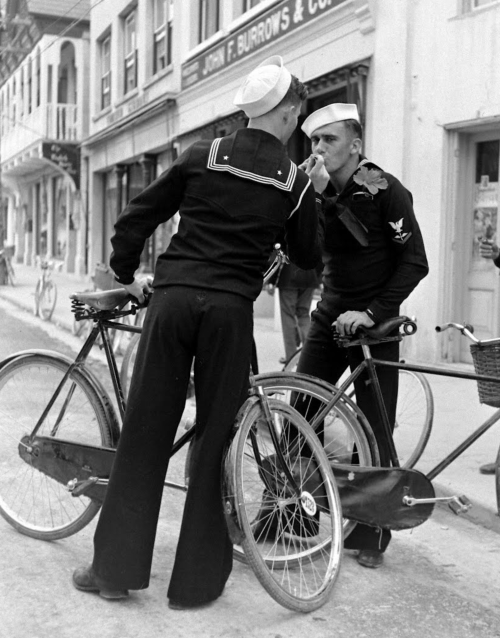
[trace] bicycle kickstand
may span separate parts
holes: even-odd
[[[407,495],[403,497],[403,504],[404,504],[410,507],[421,504],[442,503],[447,503],[452,511],[457,515],[467,512],[472,506],[472,504],[468,498],[464,495],[459,496],[455,495],[446,497],[422,498],[417,498]]]

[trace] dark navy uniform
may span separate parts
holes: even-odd
[[[238,410],[246,396],[251,353],[253,322],[253,302],[262,288],[262,276],[276,238],[284,231],[291,259],[304,268],[314,267],[321,256],[320,230],[315,191],[308,177],[290,161],[279,139],[258,129],[243,129],[227,137],[194,143],[170,168],[130,203],[116,223],[111,264],[120,282],[131,283],[145,242],[158,225],[180,211],[179,229],[165,252],[157,260],[154,283],[155,291],[147,314],[135,365],[124,424],[108,490],[95,535],[93,568],[97,577],[119,589],[139,589],[148,587],[155,536],[169,454],[185,403],[191,365],[194,358],[197,417],[193,453],[194,463],[168,595],[172,600],[185,605],[199,605],[219,597],[232,568],[232,549],[224,520],[220,487],[220,469],[224,446]]]
[[[298,371],[319,377],[335,384],[349,364],[352,370],[362,361],[361,348],[339,348],[332,339],[332,324],[340,314],[350,310],[367,311],[375,323],[400,314],[400,305],[429,271],[422,236],[414,214],[411,193],[394,177],[363,158],[361,163],[340,194],[335,193],[330,182],[324,194],[325,239],[322,299],[312,317],[312,323],[298,366]],[[361,376],[355,385],[357,403],[367,417],[374,431],[380,450],[382,465],[389,463],[387,442],[372,395]],[[345,547],[360,549],[385,549],[390,539],[390,534],[359,525],[346,540]],[[397,396],[398,371],[381,368],[377,371],[391,423],[395,420]],[[380,178],[386,180],[386,187],[373,194],[363,185],[358,184],[353,178],[362,166],[380,171]],[[371,347],[374,358],[398,361],[399,349],[397,341]]]

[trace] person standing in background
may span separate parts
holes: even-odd
[[[285,355],[278,361],[284,365],[304,343],[308,333],[311,321],[310,317],[312,300],[315,290],[320,286],[320,269],[303,270],[290,263],[282,265],[275,278],[268,287],[268,293],[273,294],[276,287],[279,291],[279,301],[281,322]]]

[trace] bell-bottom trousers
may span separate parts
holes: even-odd
[[[299,372],[316,376],[334,385],[348,366],[354,370],[363,359],[361,347],[355,346],[347,348],[339,347],[333,339],[331,324],[339,313],[335,313],[333,318],[317,311],[314,315],[306,342],[302,350],[297,370]],[[364,372],[355,383],[356,402],[367,418],[372,428],[378,444],[382,466],[388,466],[390,457],[387,439],[382,421],[371,389],[367,384],[367,376]],[[391,539],[391,531],[381,530],[359,523],[345,540],[344,546],[349,549],[365,549],[385,551]],[[394,427],[398,390],[398,369],[378,367],[377,372],[390,424]],[[371,351],[374,358],[391,361],[397,361],[399,356],[399,342],[393,341],[372,346]]]
[[[193,357],[196,400],[196,429],[193,452],[193,463],[173,569],[167,596],[177,602],[192,605],[208,602],[220,596],[232,568],[232,549],[223,513],[221,490],[221,464],[225,447],[238,410],[247,395],[253,331],[253,302],[237,294],[182,286],[156,288],[147,313],[135,364],[123,427],[105,499],[95,534],[93,568],[96,576],[107,584],[119,589],[140,589],[148,587],[159,513],[171,449],[184,407]]]

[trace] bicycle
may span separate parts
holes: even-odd
[[[431,435],[434,415],[434,403],[432,391],[428,380],[422,373],[408,370],[399,369],[398,396],[396,410],[396,419],[393,434],[398,452],[400,462],[402,467],[413,468],[421,457]],[[302,349],[300,347],[283,366],[283,371],[294,372],[297,367]],[[348,376],[347,370],[338,381],[337,385],[342,383]],[[354,388],[350,387],[348,394],[355,401]]]
[[[4,248],[0,252],[0,264],[4,266],[5,272],[6,283],[15,286],[15,272],[12,263],[12,259],[14,255],[15,250],[15,246],[11,245],[4,245]]]
[[[41,268],[41,273],[36,285],[34,296],[34,312],[35,316],[39,316],[46,321],[50,321],[56,306],[57,298],[57,288],[55,283],[52,278],[52,270],[62,270],[63,262],[58,262],[54,260],[48,260],[37,256],[36,261],[37,265]]]
[[[368,466],[379,462],[374,451],[374,436],[365,420],[357,421],[348,403],[336,407],[325,419],[331,433],[330,460],[304,418],[292,406],[289,397],[298,397],[306,407],[315,401],[321,404],[336,390],[301,374],[291,379],[278,375],[257,375],[252,382],[253,395],[240,411],[224,466],[224,507],[230,531],[235,542],[235,557],[241,561],[247,556],[259,579],[276,600],[291,609],[307,612],[317,608],[326,601],[338,573],[343,535],[349,533],[354,523],[342,520],[340,504],[329,462],[350,459],[355,448],[361,464]],[[99,336],[102,340],[120,418],[125,412],[125,401],[108,331],[114,329],[138,333],[140,328],[119,323],[122,316],[138,311],[135,303],[129,311],[122,308],[131,300],[123,289],[99,293],[79,293],[73,296],[73,309],[77,317],[93,320],[94,327],[74,361],[57,353],[35,350],[13,354],[0,364],[0,430],[4,436],[0,456],[0,514],[20,532],[39,539],[52,540],[66,537],[79,531],[96,515],[102,501],[120,432],[119,420],[110,398],[99,381],[84,365]],[[255,514],[265,490],[273,494],[280,511],[281,527],[272,539],[254,537]],[[316,536],[307,542],[291,533],[302,524],[304,513],[317,511],[323,512]],[[172,449],[173,456],[195,435],[192,427],[181,436]],[[185,491],[187,485],[168,481],[165,485]],[[295,433],[292,441],[287,437],[290,430]]]
[[[365,358],[340,386],[338,394],[318,412],[310,423],[313,429],[317,429],[322,417],[322,412],[326,412],[345,396],[349,387],[360,374],[367,372],[375,403],[378,407],[389,445],[392,468],[400,467],[399,461],[376,371],[377,367],[386,367],[426,374],[471,380],[477,382],[480,402],[496,408],[500,408],[500,339],[478,340],[474,335],[472,326],[450,322],[435,328],[438,333],[452,328],[458,330],[472,342],[470,347],[476,373],[448,369],[440,367],[386,361],[373,358],[369,346],[389,340],[400,339],[416,332],[416,324],[407,317],[397,317],[382,323],[371,329],[365,329],[353,338],[339,338],[339,344],[344,347],[361,346]],[[500,420],[500,409],[498,409],[477,428],[425,475],[425,479],[430,482],[435,478],[496,423]],[[432,505],[437,502],[447,502],[452,510],[457,514],[467,511],[472,505],[465,495],[455,495],[437,498],[432,496],[424,497],[416,497],[405,494],[402,499],[403,505],[412,508],[418,505]],[[498,508],[500,514],[500,448],[496,460],[495,485]],[[403,327],[403,332],[394,337],[388,336],[394,329]]]

